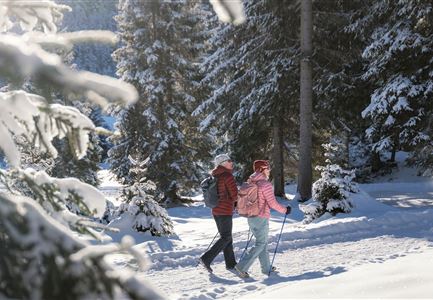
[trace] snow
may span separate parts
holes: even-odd
[[[246,19],[243,9],[242,1],[238,0],[210,0],[210,4],[211,3],[215,11],[222,22],[232,22],[236,25],[243,23]]]
[[[24,78],[31,75],[37,74],[46,78],[47,82],[62,86],[70,92],[85,93],[89,100],[101,105],[117,101],[122,102],[126,104],[135,102],[138,97],[137,91],[132,85],[121,81],[111,77],[85,71],[75,71],[63,64],[58,56],[47,52],[38,45],[22,39],[12,34],[0,34],[0,54],[5,58],[1,65],[5,70]],[[101,41],[112,41],[113,39],[107,36],[107,31],[101,31]],[[92,39],[99,39],[97,31],[92,31],[93,35]],[[85,39],[84,33],[80,36]],[[75,37],[71,37],[71,41],[75,39]]]
[[[139,278],[146,278],[170,299],[236,299],[325,298],[431,298],[433,255],[433,179],[416,176],[416,170],[406,167],[401,162],[406,156],[398,152],[399,170],[392,174],[376,179],[376,183],[359,185],[361,191],[351,199],[355,206],[352,213],[333,216],[327,214],[307,225],[302,224],[303,214],[296,203],[289,202],[293,208],[285,224],[274,262],[280,272],[269,277],[261,274],[257,261],[250,270],[251,279],[242,279],[225,269],[222,253],[213,261],[214,274],[210,275],[202,268],[197,266],[197,260],[205,251],[217,232],[208,208],[204,207],[201,195],[193,198],[196,202],[188,207],[175,207],[167,210],[173,222],[176,235],[169,237],[155,237],[130,231],[137,243],[133,248],[139,252],[148,254],[151,263],[146,271],[140,271],[136,261],[121,253],[110,255],[109,260],[121,272],[133,269]],[[234,251],[237,258],[241,256],[248,238],[248,227],[246,219],[235,215],[233,222]],[[284,217],[274,211],[270,218],[269,254],[273,255]],[[295,196],[296,186],[288,185],[285,192],[290,199]],[[107,233],[119,240],[122,235]]]
[[[328,270],[322,273],[312,274],[298,280],[292,284],[278,283],[273,287],[274,291],[266,293],[258,293],[245,297],[249,299],[273,299],[282,298],[283,295],[290,295],[290,298],[386,298],[396,299],[401,298],[411,299],[416,298],[424,298],[431,295],[430,283],[433,278],[431,274],[431,269],[433,266],[433,249],[427,249],[422,253],[412,253],[409,255],[398,255],[391,257],[387,260],[372,261],[348,271],[343,268],[337,268]],[[308,279],[308,283],[304,282]]]

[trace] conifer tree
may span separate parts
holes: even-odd
[[[362,111],[367,105],[371,89],[368,82],[362,80],[360,75],[363,71],[362,51],[365,46],[365,41],[349,29],[354,18],[365,5],[364,1],[353,0],[355,1],[313,1],[313,13],[315,22],[313,42],[315,51],[313,64],[314,72],[314,102],[313,148],[318,155],[313,155],[313,161],[322,165],[324,158],[322,148],[318,146],[323,144],[332,136],[344,137],[347,145],[344,157],[349,157],[350,147],[353,140],[363,138],[367,122],[361,116]]]
[[[196,75],[196,55],[199,50],[194,36],[195,28],[198,24],[197,16],[192,11],[192,6],[183,1],[133,1],[119,1],[119,13],[116,17],[123,46],[112,54],[117,62],[117,74],[123,79],[135,85],[138,89],[141,101],[137,104],[117,113],[119,120],[117,126],[119,135],[113,139],[114,147],[109,153],[113,170],[119,178],[129,182],[128,171],[131,167],[128,161],[128,156],[141,162],[148,159],[148,178],[156,183],[159,189],[165,193],[165,200],[176,202],[180,200],[178,193],[190,187],[200,179],[200,169],[197,165],[202,152],[198,149],[203,143],[196,142],[198,136],[194,131],[196,127],[190,113],[196,102],[194,95],[194,79]]]
[[[234,160],[244,166],[240,176],[244,178],[251,172],[251,162],[256,159],[272,158],[274,169],[283,168],[283,162],[276,159],[283,152],[283,143],[296,141],[297,131],[293,125],[297,113],[298,85],[299,80],[297,76],[299,67],[296,61],[299,51],[299,45],[297,41],[299,17],[296,11],[296,1],[245,1],[246,22],[240,26],[226,25],[218,25],[211,40],[215,48],[204,61],[203,66],[207,74],[201,83],[212,89],[208,99],[201,104],[194,113],[202,116],[201,130],[218,131],[223,149],[232,153]],[[282,183],[276,193],[281,194]],[[282,175],[277,181],[282,181]]]
[[[111,223],[108,225],[117,228],[120,226],[130,226],[134,231],[141,232],[148,232],[153,236],[170,235],[174,233],[173,224],[167,213],[167,211],[158,204],[162,197],[154,183],[146,178],[148,170],[145,161],[135,161],[131,159],[132,168],[129,170],[129,174],[132,179],[132,183],[123,189],[121,197],[122,203],[117,207],[111,204],[108,205],[106,210],[102,219],[105,223]]]
[[[300,209],[305,215],[304,222],[308,223],[328,212],[335,216],[338,213],[350,213],[354,205],[351,200],[351,194],[359,192],[357,184],[353,180],[355,177],[355,170],[347,170],[342,166],[346,164],[344,156],[340,154],[344,151],[345,144],[339,138],[332,138],[328,144],[323,144],[325,160],[325,166],[315,166],[320,173],[320,178],[314,182],[312,192],[312,198],[307,204],[300,204]]]
[[[431,147],[431,115],[432,107],[430,101],[433,92],[431,86],[432,79],[433,35],[431,2],[423,0],[415,1],[405,0],[401,1],[368,1],[369,5],[362,11],[352,25],[352,31],[365,38],[366,46],[362,54],[367,66],[362,78],[373,86],[369,104],[362,113],[363,117],[370,121],[370,126],[365,132],[370,141],[372,150],[378,158],[378,154],[392,153],[388,157],[391,161],[395,161],[395,154],[397,150],[420,151],[426,147]]]
[[[57,88],[66,95],[77,94],[85,96],[90,101],[106,105],[108,101],[133,102],[137,97],[133,87],[114,79],[87,72],[75,71],[63,64],[59,56],[39,46],[50,44],[50,48],[71,48],[73,42],[89,40],[90,34],[84,31],[79,34],[57,34],[56,22],[69,7],[51,1],[35,2],[2,1],[0,5],[0,75],[13,83],[9,92],[0,92],[1,111],[0,116],[0,147],[7,158],[8,168],[0,171],[0,177],[7,190],[0,193],[0,284],[0,298],[15,299],[56,299],[62,297],[73,299],[103,298],[112,299],[125,296],[133,299],[162,298],[158,293],[129,274],[117,275],[103,257],[107,254],[120,249],[135,253],[141,267],[145,262],[131,248],[134,241],[125,238],[120,245],[112,244],[93,246],[70,230],[97,236],[97,232],[91,228],[100,226],[92,221],[93,212],[102,212],[104,197],[93,187],[73,178],[52,178],[44,171],[21,168],[20,150],[13,137],[23,137],[42,152],[47,152],[54,158],[60,154],[53,144],[54,138],[67,138],[77,158],[83,157],[88,149],[88,132],[94,129],[92,122],[75,108],[53,103],[51,97],[51,90]],[[30,76],[47,97],[16,90]],[[114,34],[103,32],[92,32],[91,41],[113,41]],[[26,190],[11,189],[10,180],[21,181],[32,193],[31,197],[26,197]],[[21,30],[28,31],[26,38],[7,32],[17,23],[21,24]],[[66,207],[73,204],[80,208],[83,214],[79,216],[71,213]],[[44,32],[32,32],[39,29]],[[44,92],[44,87],[51,87]]]

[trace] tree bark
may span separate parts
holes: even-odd
[[[279,114],[274,114],[276,115],[273,122],[273,164],[272,173],[274,181],[274,193],[276,196],[285,197],[284,188],[284,168],[283,145],[283,138],[282,134],[281,118]]]
[[[311,198],[312,192],[312,69],[311,65],[312,51],[312,0],[301,0],[301,54],[302,54],[300,67],[301,71],[300,78],[300,158],[299,167],[298,190],[302,201]]]
[[[377,152],[373,152],[371,155],[371,161],[372,171],[373,173],[377,172],[381,169],[382,165],[381,159],[380,158],[380,154]]]

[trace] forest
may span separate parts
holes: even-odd
[[[181,222],[199,216],[212,223],[210,211],[204,207],[200,184],[214,167],[214,157],[227,153],[234,163],[233,174],[238,185],[250,178],[255,160],[269,160],[271,168],[270,178],[276,200],[293,208],[293,224],[308,227],[328,218],[366,217],[379,207],[373,206],[363,216],[362,194],[373,202],[384,202],[374,185],[403,175],[402,170],[411,170],[411,182],[422,183],[422,201],[427,224],[432,219],[433,132],[433,4],[425,0],[100,0],[88,1],[68,0],[0,1],[0,214],[0,299],[123,299],[165,299],[169,284],[154,288],[145,277],[158,276],[149,271],[148,256],[155,265],[158,254],[142,250],[156,241],[173,245],[187,233]],[[128,264],[133,260],[135,272],[119,271],[112,258],[113,252],[128,256]],[[195,257],[179,262],[175,253],[168,263],[155,270],[160,271],[175,263],[183,267],[193,265],[199,253],[191,250],[185,255]],[[292,249],[290,237],[281,234],[283,253]],[[199,299],[198,288],[191,293],[177,294],[176,298]],[[213,234],[206,231],[199,234],[203,244],[209,243]],[[220,297],[233,297],[249,295],[234,289]],[[431,225],[420,225],[431,244]],[[276,237],[281,219],[270,225]],[[190,225],[214,230],[193,219]],[[401,224],[408,215],[402,213],[395,220]],[[416,186],[408,186],[404,192],[417,190]],[[396,181],[388,190],[399,189]],[[372,236],[357,236],[361,241]],[[239,243],[236,255],[245,244]]]

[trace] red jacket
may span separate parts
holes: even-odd
[[[211,171],[212,175],[218,178],[218,195],[219,199],[218,204],[215,208],[212,209],[212,215],[233,215],[234,205],[237,200],[237,194],[238,192],[237,187],[232,171],[222,166],[218,166],[218,167]]]

